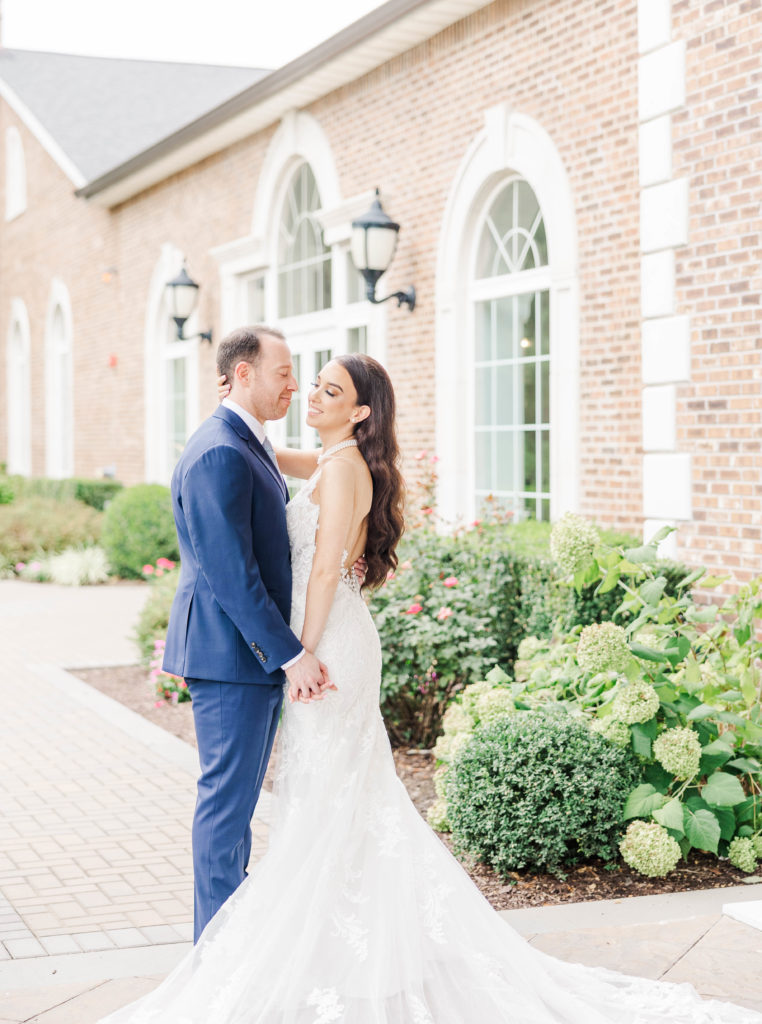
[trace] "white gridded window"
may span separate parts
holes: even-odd
[[[31,471],[31,420],[30,397],[30,369],[29,348],[21,323],[15,320],[10,334],[7,357],[7,368],[8,448],[7,471],[12,474],[29,475]]]
[[[484,220],[476,255],[474,318],[474,478],[477,510],[490,498],[519,518],[550,519],[550,351],[549,284],[542,269],[547,267],[547,246],[542,215],[534,193],[524,179],[514,178],[495,197]]]
[[[72,366],[72,353],[63,311],[60,306],[56,306],[51,323],[49,343],[50,368],[49,373],[50,389],[46,412],[51,420],[48,436],[47,466],[49,475],[58,478],[70,477],[73,472],[73,453]]]
[[[9,126],[6,132],[5,219],[11,220],[25,211],[27,204],[26,174],[24,154],[20,133],[15,126]]]
[[[322,205],[313,173],[308,164],[302,164],[294,175],[288,188],[280,225],[278,253],[278,316],[287,317],[311,313],[331,307],[331,251],[323,242],[322,228],[312,214]]]

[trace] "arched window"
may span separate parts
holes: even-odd
[[[72,338],[71,317],[67,290],[63,284],[55,282],[53,290],[46,334],[46,402],[45,406],[46,428],[46,473],[55,478],[64,478],[73,475],[73,406],[72,383]]]
[[[167,484],[188,438],[198,424],[199,416],[198,368],[199,356],[199,340],[194,336],[198,330],[195,312],[184,326],[184,333],[190,340],[180,342],[171,314],[166,282],[177,274],[184,255],[174,246],[168,243],[163,246],[160,258],[155,266],[149,292],[145,338],[146,480]]]
[[[9,335],[7,345],[7,395],[8,429],[7,468],[10,474],[30,475],[31,471],[31,410],[30,387],[30,348],[29,325],[25,305],[19,300],[13,300]]]
[[[563,161],[550,135],[538,122],[503,103],[484,111],[484,125],[464,154],[450,189],[439,236],[436,279],[436,445],[440,460],[437,498],[444,520],[465,522],[479,515],[489,495],[518,517],[554,518],[579,507],[580,475],[579,293],[578,254],[574,198]]]
[[[490,496],[519,518],[550,519],[550,278],[545,227],[537,198],[526,181],[516,176],[501,185],[488,205],[478,237],[472,288],[474,335],[474,479],[477,512]]]
[[[278,317],[288,317],[316,312],[331,307],[331,249],[324,244],[322,228],[312,214],[322,207],[314,175],[308,164],[303,163],[293,175],[285,197],[279,232],[278,261]]]
[[[26,174],[24,154],[20,133],[15,126],[9,126],[6,131],[5,202],[5,220],[11,220],[25,211],[27,205]]]

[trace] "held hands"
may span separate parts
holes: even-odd
[[[227,377],[224,375],[220,375],[217,379],[218,398],[220,402],[230,394],[231,386],[227,381]]]
[[[326,666],[315,657],[311,652],[307,651],[301,659],[285,671],[288,682],[288,698],[291,703],[298,702],[307,704],[315,700],[322,700],[327,690],[337,690],[336,686],[330,680]]]
[[[355,575],[361,587],[363,586],[367,572],[367,563],[364,555],[361,555],[354,564],[353,569]]]

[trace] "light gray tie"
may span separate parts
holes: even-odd
[[[282,474],[279,468],[274,449],[268,437],[266,435],[262,443],[267,454],[274,466],[282,487],[285,496],[288,497],[288,489]]]
[[[274,449],[268,437],[266,435],[263,441],[263,446],[267,454],[278,471],[280,473]]]

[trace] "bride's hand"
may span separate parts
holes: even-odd
[[[230,394],[231,388],[227,381],[225,374],[218,376],[217,381],[218,397],[220,402]]]

